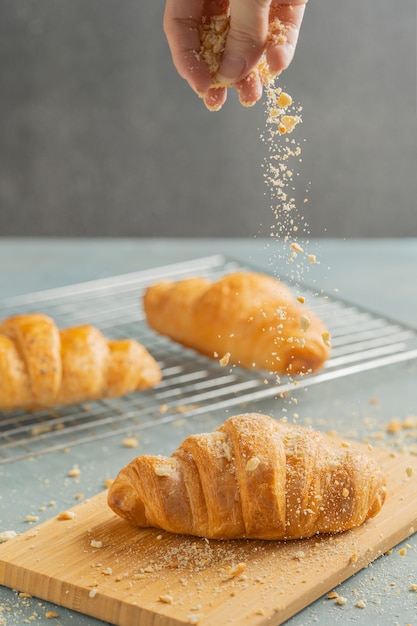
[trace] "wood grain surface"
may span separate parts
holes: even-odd
[[[71,509],[72,519],[61,519],[57,516],[0,545],[0,583],[4,585],[120,626],[139,623],[143,626],[178,626],[182,624],[249,626],[277,626],[368,564],[417,530],[417,457],[375,449],[367,453],[375,456],[386,473],[388,481],[387,499],[379,515],[359,528],[342,534],[289,542],[238,540],[225,542],[178,536],[152,529],[138,530],[117,517],[107,506],[105,491]]]

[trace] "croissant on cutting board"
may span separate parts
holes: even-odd
[[[30,409],[49,408],[54,406],[74,404],[109,397],[113,397],[152,387],[161,380],[160,367],[142,344],[130,339],[108,341],[96,327],[85,325],[59,330],[51,318],[41,313],[30,313],[11,317],[0,323],[0,412],[19,408]]]
[[[108,504],[113,511],[133,525],[140,527],[154,527],[177,533],[216,539],[253,538],[272,540],[307,538],[319,533],[338,533],[358,526],[379,512],[385,499],[385,479],[378,465],[369,457],[341,444],[331,443],[316,431],[275,420],[265,415],[250,413],[231,417],[213,433],[190,435],[170,457],[140,455],[120,471],[108,492]]]
[[[174,282],[162,281],[147,288],[144,295],[143,303],[147,322],[157,332],[211,357],[221,358],[226,354],[230,364],[288,374],[310,373],[320,369],[329,356],[329,332],[323,321],[297,301],[288,287],[273,277],[253,272],[237,272],[224,276],[215,283],[199,277]]]

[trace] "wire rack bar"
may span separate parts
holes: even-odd
[[[146,324],[141,305],[142,295],[146,287],[163,278],[175,280],[199,274],[213,280],[229,272],[248,268],[219,254],[190,261],[33,293],[0,301],[0,319],[25,312],[41,311],[52,316],[60,328],[85,323],[94,324],[110,338],[132,337],[144,344],[158,361],[163,373],[163,380],[155,389],[111,399],[81,405],[34,412],[17,411],[0,414],[0,464],[145,429],[157,423],[164,423],[267,398],[277,398],[284,392],[330,381],[357,373],[417,358],[417,331],[326,294],[313,294],[297,284],[297,295],[305,295],[308,304],[328,325],[332,337],[333,347],[331,357],[321,372],[294,380],[236,367],[230,369],[220,366],[218,362],[198,354],[154,333]]]

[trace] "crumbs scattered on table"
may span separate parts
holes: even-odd
[[[68,472],[67,476],[70,477],[77,477],[81,475],[81,471],[78,465],[74,465]]]
[[[365,599],[361,599],[355,603],[355,607],[362,609],[365,609],[366,607],[366,603]]]
[[[53,611],[48,611],[45,613],[45,617],[48,619],[58,618],[59,616],[59,614],[57,612]]]
[[[127,437],[123,439],[123,446],[129,448],[134,448],[138,447],[139,443],[137,438],[135,437]]]

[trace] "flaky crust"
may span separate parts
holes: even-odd
[[[161,373],[158,365],[145,348],[135,340],[127,339],[112,341],[107,340],[98,329],[90,325],[86,325],[60,330],[51,318],[41,313],[33,313],[10,317],[0,324],[0,410],[5,411],[19,408],[34,409],[73,404],[108,397],[113,397],[155,386],[160,381]]]
[[[316,431],[277,421],[265,415],[250,413],[231,417],[213,433],[190,435],[170,457],[156,456],[139,456],[121,471],[109,489],[108,504],[120,516],[135,526],[160,528],[175,533],[193,535],[216,539],[253,538],[272,540],[305,538],[320,533],[338,533],[358,526],[378,513],[385,499],[385,479],[380,469],[373,460],[351,448],[329,443]]]
[[[253,272],[236,272],[225,276],[213,283],[200,277],[174,282],[162,281],[148,288],[144,295],[144,309],[148,323],[157,332],[213,358],[220,358],[230,353],[229,362],[240,366],[290,374],[309,373],[321,368],[329,355],[329,347],[325,339],[328,335],[327,327],[319,318],[296,300],[289,289],[281,282],[269,276]]]

